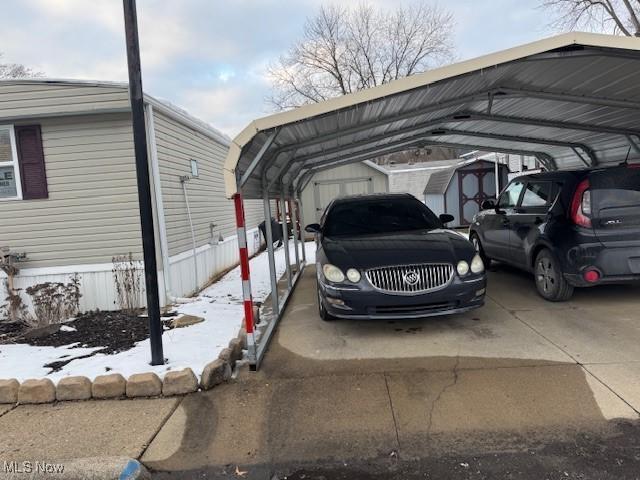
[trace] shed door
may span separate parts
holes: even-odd
[[[347,179],[335,180],[330,180],[314,182],[314,198],[316,214],[316,221],[319,221],[326,207],[331,201],[339,196],[360,194],[373,193],[373,180],[371,176],[364,178]]]
[[[495,185],[495,176],[494,169],[486,169],[460,170],[457,172],[459,185],[460,205],[460,226],[471,225],[473,216],[480,210],[481,204],[486,200],[496,198]]]

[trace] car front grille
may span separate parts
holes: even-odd
[[[367,279],[374,287],[382,291],[392,293],[417,294],[439,289],[447,285],[453,277],[454,271],[453,265],[449,264],[423,264],[419,265],[407,265],[377,268],[368,270],[365,273]]]

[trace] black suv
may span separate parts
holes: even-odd
[[[470,239],[486,265],[494,258],[534,273],[537,290],[543,298],[552,301],[562,301],[570,298],[575,287],[586,287],[606,283],[634,282],[640,280],[640,164],[585,170],[548,172],[521,176],[513,179],[501,193],[496,203],[490,200],[484,202],[481,210],[474,218],[470,228]]]

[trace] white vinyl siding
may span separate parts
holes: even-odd
[[[13,251],[26,253],[28,258],[21,268],[109,263],[114,255],[120,255],[131,252],[139,258],[141,251],[140,229],[132,133],[129,114],[113,114],[76,117],[65,117],[27,121],[41,126],[49,199],[5,201],[0,203],[0,246],[9,246]]]
[[[161,185],[169,250],[171,256],[190,250],[192,246],[191,232],[183,189],[180,180],[181,176],[191,176],[191,160],[197,160],[199,176],[189,180],[186,185],[190,208],[194,226],[197,246],[203,246],[212,241],[210,223],[216,224],[213,230],[213,240],[217,240],[221,234],[225,238],[236,234],[236,223],[233,202],[225,198],[222,168],[228,149],[225,145],[154,110],[154,123]],[[254,228],[262,219],[262,203],[258,201],[246,201],[245,208],[247,227]]]
[[[80,113],[119,110],[126,111],[129,107],[128,90],[120,86],[108,86],[72,85],[23,82],[16,81],[8,84],[0,84],[0,119],[12,119],[39,118],[58,115],[71,115]]]

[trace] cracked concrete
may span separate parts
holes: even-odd
[[[589,292],[587,313],[577,300],[557,307],[537,298],[529,277],[509,270],[491,274],[486,307],[467,314],[405,322],[322,322],[316,314],[314,268],[307,269],[258,373],[241,372],[235,383],[186,398],[147,450],[142,460],[154,469],[172,471],[235,464],[244,467],[328,460],[347,463],[353,459],[408,459],[459,452],[482,452],[531,448],[585,433],[598,436],[615,435],[619,428],[609,419],[637,419],[638,390],[624,381],[626,375],[637,371],[626,364],[627,371],[577,363],[576,358],[596,346],[606,328],[594,318],[607,310],[594,299],[596,290]],[[632,292],[614,293],[618,318],[609,323],[630,338],[621,344],[627,350],[612,356],[614,363],[636,354],[629,351],[631,342],[640,342],[640,332],[633,332],[623,313],[636,304]],[[599,360],[607,357],[609,344],[597,354]],[[610,292],[605,290],[599,299],[603,304]],[[578,318],[586,317],[587,333]]]
[[[427,430],[427,434],[431,433],[433,422],[433,415],[438,403],[444,394],[449,388],[453,387],[457,384],[458,380],[458,370],[460,358],[458,354],[456,357],[456,362],[452,370],[452,374],[453,378],[451,383],[444,385],[436,397],[431,403],[426,432]]]

